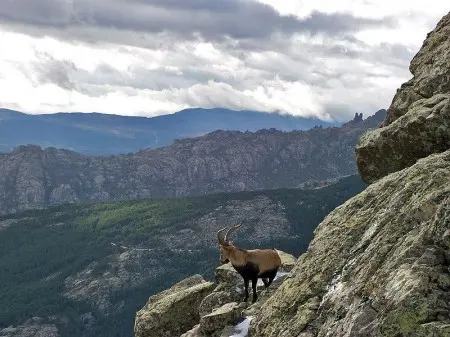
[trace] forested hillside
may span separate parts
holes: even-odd
[[[59,336],[131,337],[134,314],[150,295],[189,275],[197,273],[210,277],[218,263],[216,232],[219,228],[241,222],[243,227],[234,241],[243,248],[276,247],[297,256],[305,250],[318,223],[335,207],[366,188],[359,177],[351,176],[325,188],[309,190],[288,189],[222,194],[200,197],[143,200],[111,203],[85,203],[67,204],[41,210],[33,210],[0,218],[0,330],[11,325],[17,326],[34,316],[41,317],[41,323],[57,327]]]

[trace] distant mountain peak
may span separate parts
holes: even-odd
[[[335,124],[315,119],[246,110],[240,111],[221,108],[208,109],[198,108],[190,108],[171,114],[153,117],[134,117],[97,113],[64,113],[33,115],[5,109],[0,110],[0,152],[8,152],[20,145],[33,144],[44,147],[67,148],[82,154],[95,155],[108,155],[134,152],[145,149],[166,146],[172,144],[177,139],[200,136],[218,130],[254,131],[273,128],[285,131],[310,129],[316,125],[330,126]]]

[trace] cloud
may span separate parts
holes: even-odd
[[[64,89],[70,90],[75,89],[75,84],[72,78],[73,74],[77,72],[78,70],[75,64],[68,60],[55,60],[51,55],[45,54],[39,56],[40,61],[35,64],[34,72],[36,73],[37,77],[36,79],[39,84],[46,84],[51,83],[55,84]]]
[[[132,115],[152,115],[170,112],[189,107],[226,107],[238,110],[243,109],[266,111],[278,111],[295,115],[314,116],[324,119],[336,118],[343,121],[353,115],[355,111],[373,112],[380,108],[380,101],[387,100],[402,73],[395,66],[391,69],[385,66],[376,68],[366,61],[377,55],[371,47],[362,45],[346,46],[350,49],[358,49],[360,55],[368,57],[346,62],[346,53],[334,51],[327,57],[319,60],[320,48],[303,48],[303,57],[273,51],[243,52],[222,49],[210,43],[189,43],[185,42],[173,47],[172,51],[147,50],[132,48],[120,52],[121,58],[117,57],[116,50],[112,50],[103,57],[93,60],[94,66],[85,63],[84,57],[65,59],[70,53],[59,60],[48,56],[51,50],[38,53],[32,67],[39,86],[19,89],[30,94],[26,95],[35,98],[21,104],[33,106],[38,105],[41,109],[33,112],[44,112],[50,105],[61,110],[82,111],[96,111]],[[332,42],[326,39],[320,42],[330,48]],[[376,83],[385,80],[380,89]],[[45,89],[53,94],[40,94]],[[389,49],[379,53],[389,55]],[[101,55],[99,51],[90,51],[95,55]],[[286,41],[288,46],[293,42]]]
[[[369,114],[388,106],[397,87],[411,76],[408,70],[410,60],[418,50],[426,34],[437,22],[436,0],[430,0],[430,6],[415,5],[411,8],[390,5],[392,1],[381,0],[381,8],[372,0],[343,0],[340,6],[324,0],[309,3],[286,0],[215,0],[88,0],[29,0],[5,1],[0,8],[0,77],[1,105],[34,113],[65,111],[95,111],[128,115],[157,115],[191,107],[221,107],[270,111],[343,120],[351,118],[356,111]]]
[[[42,0],[38,2],[34,0],[5,1],[0,8],[0,18],[9,23],[22,24],[45,28],[55,28],[54,34],[62,34],[55,29],[65,29],[64,34],[73,34],[75,38],[81,38],[85,29],[91,29],[91,33],[100,40],[103,34],[95,35],[96,29],[116,29],[129,34],[134,32],[149,33],[172,33],[184,38],[196,38],[201,37],[208,40],[219,40],[229,37],[233,39],[262,39],[277,33],[289,35],[300,32],[321,33],[333,35],[360,30],[365,27],[392,26],[395,22],[390,18],[373,19],[356,17],[348,13],[323,13],[315,11],[305,18],[299,18],[293,15],[281,15],[272,7],[258,2],[246,0],[219,0],[215,1],[203,0],[135,0],[131,1],[117,0]]]

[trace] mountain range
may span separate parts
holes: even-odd
[[[0,152],[7,152],[20,145],[32,144],[44,147],[62,148],[89,155],[107,155],[128,153],[149,148],[159,147],[169,145],[176,139],[201,136],[216,130],[256,131],[262,129],[274,128],[282,131],[303,130],[309,129],[315,126],[337,126],[341,124],[337,122],[328,122],[318,119],[252,111],[237,111],[219,108],[213,109],[203,109],[197,108],[184,110],[171,114],[148,118],[95,113],[62,113],[35,115],[27,114],[12,110],[0,109]]]
[[[0,154],[0,213],[14,212],[26,209],[82,200],[125,200],[150,197],[175,197],[237,191],[297,187],[307,182],[332,179],[356,173],[354,147],[359,137],[370,128],[376,128],[385,118],[385,110],[381,110],[364,120],[358,114],[354,120],[339,127],[316,127],[310,130],[285,132],[273,129],[254,132],[226,131],[215,131],[201,137],[176,140],[172,145],[154,149],[148,149],[131,154],[108,156],[89,156],[63,149],[49,148],[44,149],[35,145],[21,146],[8,153]]]

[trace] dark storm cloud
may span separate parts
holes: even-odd
[[[228,36],[235,39],[261,39],[270,36],[274,33],[291,34],[297,32],[321,33],[332,35],[348,32],[357,31],[365,27],[395,24],[391,19],[365,19],[342,13],[327,14],[314,11],[308,18],[300,19],[294,16],[282,16],[271,7],[254,1],[244,0],[92,0],[15,0],[3,2],[0,7],[0,19],[7,23],[22,24],[43,27],[64,28],[68,29],[88,27],[102,29],[112,28],[134,32],[153,33],[169,32],[186,38],[190,38],[199,34],[207,39],[217,40]],[[95,40],[95,29],[92,33]],[[101,39],[102,33],[97,37]]]

